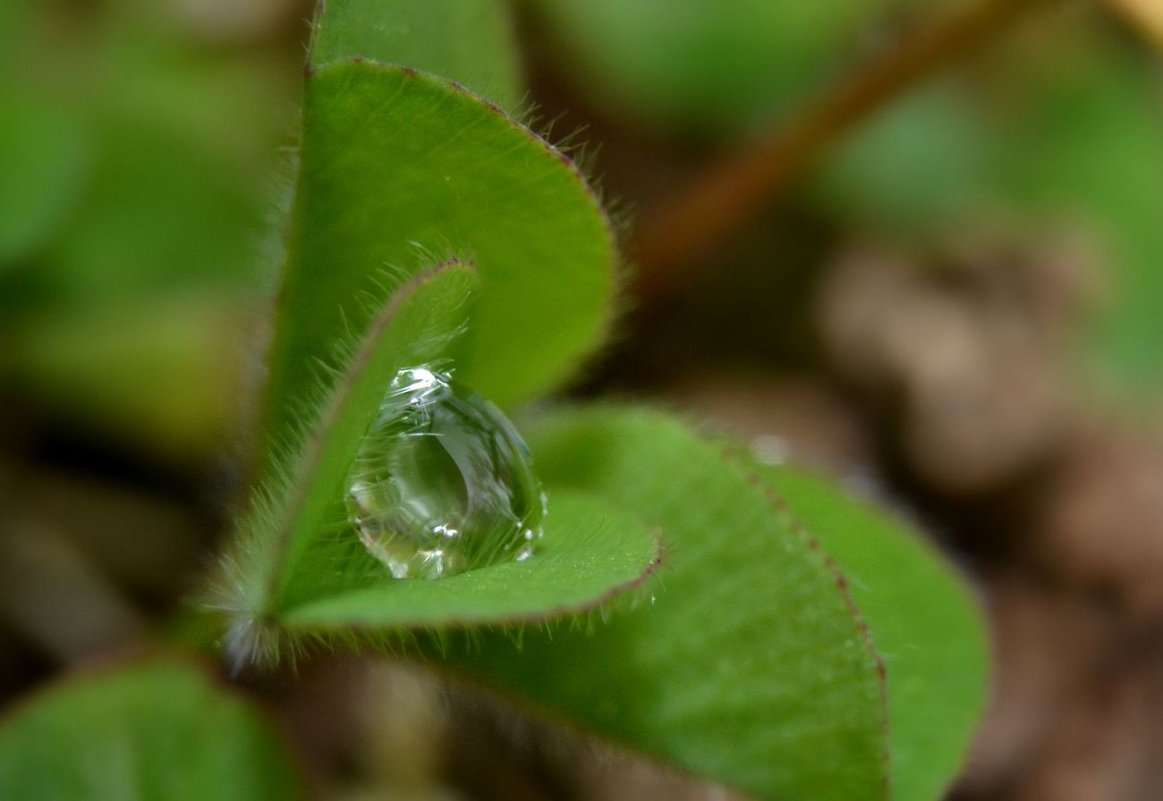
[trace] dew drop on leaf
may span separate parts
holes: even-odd
[[[377,417],[355,459],[347,486],[348,512],[365,547],[397,578],[439,578],[508,560],[522,560],[533,554],[546,512],[546,500],[525,444],[508,419],[495,406],[453,380],[449,374],[418,366],[400,371],[389,385]]]

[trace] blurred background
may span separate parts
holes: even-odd
[[[632,259],[629,300],[615,342],[572,393],[651,399],[749,441],[764,458],[810,464],[914,517],[970,576],[991,619],[995,662],[993,698],[954,799],[1145,801],[1163,796],[1163,3],[1146,0],[1034,3],[1023,19],[1000,19],[955,63],[903,80],[870,111],[831,129],[722,236],[667,260],[636,247],[639,220],[667,225],[669,203],[759,139],[792,127],[875,65],[892,60],[974,0],[820,0],[806,5],[755,0],[525,0],[513,4],[535,128],[584,145],[583,160],[615,206]],[[0,695],[3,705],[62,670],[156,641],[198,641],[200,620],[183,611],[226,529],[250,452],[249,412],[262,375],[262,335],[279,264],[282,220],[289,199],[310,2],[296,0],[4,0],[0,12]],[[725,794],[538,723],[413,668],[372,659],[330,658],[254,684],[281,711],[323,798],[727,798]]]

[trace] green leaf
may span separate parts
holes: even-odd
[[[232,615],[230,645],[236,659],[274,660],[303,636],[349,637],[352,627],[390,636],[401,628],[436,628],[473,623],[512,623],[584,610],[637,583],[659,561],[659,546],[652,532],[594,499],[552,497],[543,549],[526,561],[493,565],[435,581],[397,580],[367,552],[349,521],[344,499],[351,464],[377,412],[390,379],[402,368],[439,361],[460,326],[473,277],[467,266],[450,262],[419,275],[397,292],[374,319],[369,334],[348,361],[349,365],[320,407],[314,429],[275,474],[285,477],[259,497],[243,524],[233,555],[227,561],[219,604]]]
[[[621,743],[764,798],[884,799],[886,751],[882,681],[878,663],[854,606],[822,553],[795,529],[763,484],[726,457],[724,448],[696,436],[678,422],[653,412],[601,408],[562,415],[542,426],[532,439],[536,459],[552,494],[564,486],[598,494],[663,531],[667,559],[652,585],[653,603],[618,613],[594,632],[554,632],[552,637],[527,633],[520,654],[495,642],[456,658],[469,671]]]
[[[307,81],[300,179],[279,317],[272,349],[267,433],[271,442],[285,436],[295,418],[290,403],[315,382],[309,364],[318,359],[340,371],[329,346],[346,327],[360,334],[368,324],[368,311],[356,299],[362,291],[383,292],[374,285],[386,265],[396,269],[386,288],[389,292],[415,268],[417,250],[464,255],[474,262],[482,280],[471,317],[471,332],[455,355],[459,377],[499,406],[511,405],[560,382],[576,370],[578,360],[601,341],[609,321],[615,259],[610,228],[595,196],[574,166],[562,155],[495,108],[451,83],[411,70],[360,62],[338,62],[318,68]]]
[[[350,575],[321,567],[316,545],[328,546],[329,524],[348,522],[346,513],[336,510],[351,463],[380,407],[384,392],[393,377],[405,367],[438,362],[455,336],[462,332],[464,309],[475,278],[469,267],[450,261],[418,275],[381,309],[361,347],[351,357],[347,369],[322,414],[314,439],[307,443],[306,459],[298,466],[302,501],[285,510],[289,536],[275,610],[301,597],[314,597],[325,588],[332,592],[353,580]]]
[[[434,581],[385,579],[372,586],[297,607],[286,614],[286,623],[290,629],[314,630],[341,627],[416,627],[508,623],[542,619],[584,611],[643,581],[661,560],[660,543],[637,519],[597,499],[564,491],[552,494],[550,513],[544,524],[544,538],[533,558],[488,566]]]
[[[963,582],[932,547],[886,512],[852,498],[822,479],[788,468],[766,468],[763,473],[785,500],[794,516],[816,537],[847,577],[851,593],[868,623],[887,670],[892,798],[898,801],[932,801],[941,795],[961,766],[984,701],[987,669],[986,636],[977,605]]]
[[[0,798],[46,801],[202,801],[258,801],[303,798],[285,749],[265,720],[240,699],[219,689],[198,669],[175,662],[156,662],[129,666],[66,680],[15,708],[0,726]]]
[[[508,4],[497,0],[327,0],[316,20],[311,49],[311,63],[315,66],[354,57],[417,68],[458,82],[507,109],[515,109],[523,93],[517,55],[519,51]]]
[[[351,589],[367,579],[372,558],[361,552],[357,537],[349,531],[343,503],[343,485],[356,454],[378,410],[386,387],[400,369],[439,360],[463,322],[464,309],[474,278],[468,266],[448,261],[414,277],[383,305],[373,319],[368,333],[356,347],[338,347],[349,354],[346,370],[324,396],[312,416],[312,424],[273,467],[271,485],[255,494],[252,508],[242,522],[233,554],[226,560],[221,604],[234,615],[235,655],[277,648],[277,641],[265,642],[266,631],[289,605]]]

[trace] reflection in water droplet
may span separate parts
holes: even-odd
[[[532,555],[546,511],[546,500],[525,445],[509,421],[492,404],[453,381],[449,375],[422,367],[399,371],[388,388],[379,413],[353,464],[347,492],[348,511],[364,546],[398,578],[438,578],[510,559],[522,561]]]

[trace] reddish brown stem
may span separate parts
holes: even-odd
[[[639,292],[642,297],[662,293],[680,281],[685,267],[747,224],[769,199],[786,186],[790,180],[814,163],[835,141],[902,91],[986,42],[1025,13],[1048,0],[978,0],[913,36],[903,39],[899,49],[840,83],[793,119],[787,127],[779,129],[706,169],[673,199],[652,213],[641,223],[631,244],[631,256],[639,269]]]

